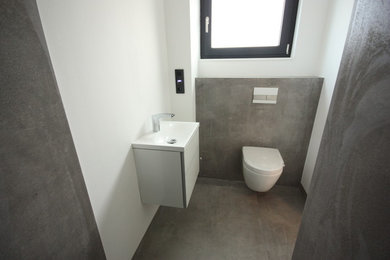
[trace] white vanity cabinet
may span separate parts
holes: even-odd
[[[199,123],[185,122],[169,122],[161,124],[161,131],[143,137],[139,139],[132,144],[136,165],[139,189],[142,202],[152,204],[183,208],[187,208],[199,171]],[[171,143],[174,138],[176,143]]]

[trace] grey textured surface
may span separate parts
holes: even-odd
[[[223,79],[200,78],[196,80],[196,119],[200,124],[200,155],[202,159],[200,163],[200,176],[234,180],[242,180],[242,146],[253,146],[270,147],[279,149],[286,165],[277,184],[299,185],[302,173],[322,85],[323,78],[301,78]],[[266,104],[252,104],[253,87],[279,87],[278,100],[276,105]]]
[[[266,260],[291,259],[292,253],[300,222],[305,199],[302,192],[298,187],[276,186],[268,193],[257,193],[248,189],[243,182],[199,178],[194,190],[188,209],[180,209],[164,207],[160,207],[132,260],[148,259],[173,260],[191,259],[214,260],[239,260],[243,259]]]
[[[105,259],[105,256],[75,150],[63,107],[51,67],[35,1],[1,0],[0,6],[0,126],[0,259]]]
[[[390,259],[390,119],[390,1],[356,0],[354,13],[346,43],[339,73],[314,173],[293,259],[297,260],[322,259],[344,260],[355,259]]]

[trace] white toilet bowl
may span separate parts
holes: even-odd
[[[279,178],[283,170],[284,164],[283,160],[280,153],[278,149],[259,147],[254,147],[244,146],[242,150],[243,154],[243,173],[245,182],[247,186],[251,189],[255,191],[261,192],[265,192],[271,189]]]

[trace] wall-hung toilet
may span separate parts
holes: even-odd
[[[271,189],[274,185],[281,175],[284,167],[284,162],[278,149],[259,147],[254,147],[244,146],[242,150],[243,156],[243,173],[245,182],[249,188],[255,191],[261,192],[265,192]]]

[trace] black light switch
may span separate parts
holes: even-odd
[[[175,69],[175,77],[176,89],[176,93],[180,94],[185,93],[184,86],[184,70],[182,69]]]

